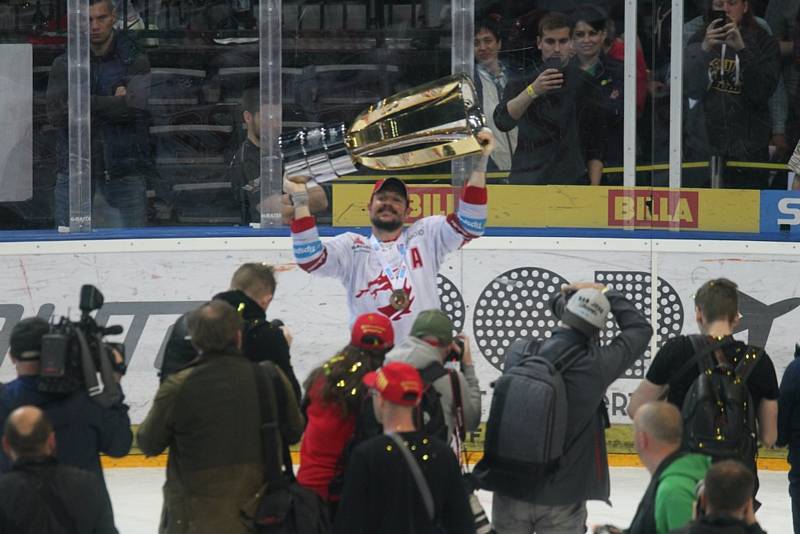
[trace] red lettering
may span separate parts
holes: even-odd
[[[417,247],[412,247],[411,249],[412,269],[416,269],[423,266],[423,262],[422,261],[421,256]]]

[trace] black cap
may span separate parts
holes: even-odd
[[[22,360],[34,360],[39,359],[42,343],[42,336],[48,333],[50,329],[48,321],[38,317],[31,317],[22,320],[13,328],[10,337],[10,350],[11,354],[15,359]]]

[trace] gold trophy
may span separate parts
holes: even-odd
[[[285,174],[291,176],[308,176],[319,182],[325,182],[356,171],[358,165],[377,170],[404,170],[447,161],[481,152],[481,144],[475,135],[484,127],[484,118],[479,105],[477,92],[470,78],[465,74],[451,76],[398,93],[375,104],[360,114],[349,129],[342,123],[297,131],[280,136],[279,144],[283,159]]]

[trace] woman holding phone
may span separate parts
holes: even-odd
[[[685,54],[684,86],[690,107],[702,105],[705,118],[705,126],[711,155],[721,157],[723,161],[769,162],[769,147],[771,128],[768,100],[777,88],[780,69],[780,55],[777,41],[755,22],[748,0],[713,0],[707,15],[708,25],[690,38]],[[728,188],[762,189],[768,187],[768,171],[744,167],[730,167],[723,164],[723,186]]]

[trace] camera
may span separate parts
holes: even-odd
[[[461,362],[465,350],[465,346],[463,338],[455,337],[453,341],[457,348],[452,347],[448,353],[445,361]]]
[[[108,407],[121,400],[122,394],[113,373],[124,374],[125,370],[123,345],[104,342],[104,336],[121,334],[123,330],[121,326],[101,327],[90,314],[101,308],[104,302],[103,294],[93,285],[85,285],[81,287],[79,307],[81,311],[80,321],[72,322],[66,317],[62,317],[51,325],[50,331],[42,337],[41,362],[38,389],[43,392],[52,393],[71,393],[84,387],[93,401],[104,407]],[[114,354],[115,349],[123,355],[123,363],[117,363]]]

